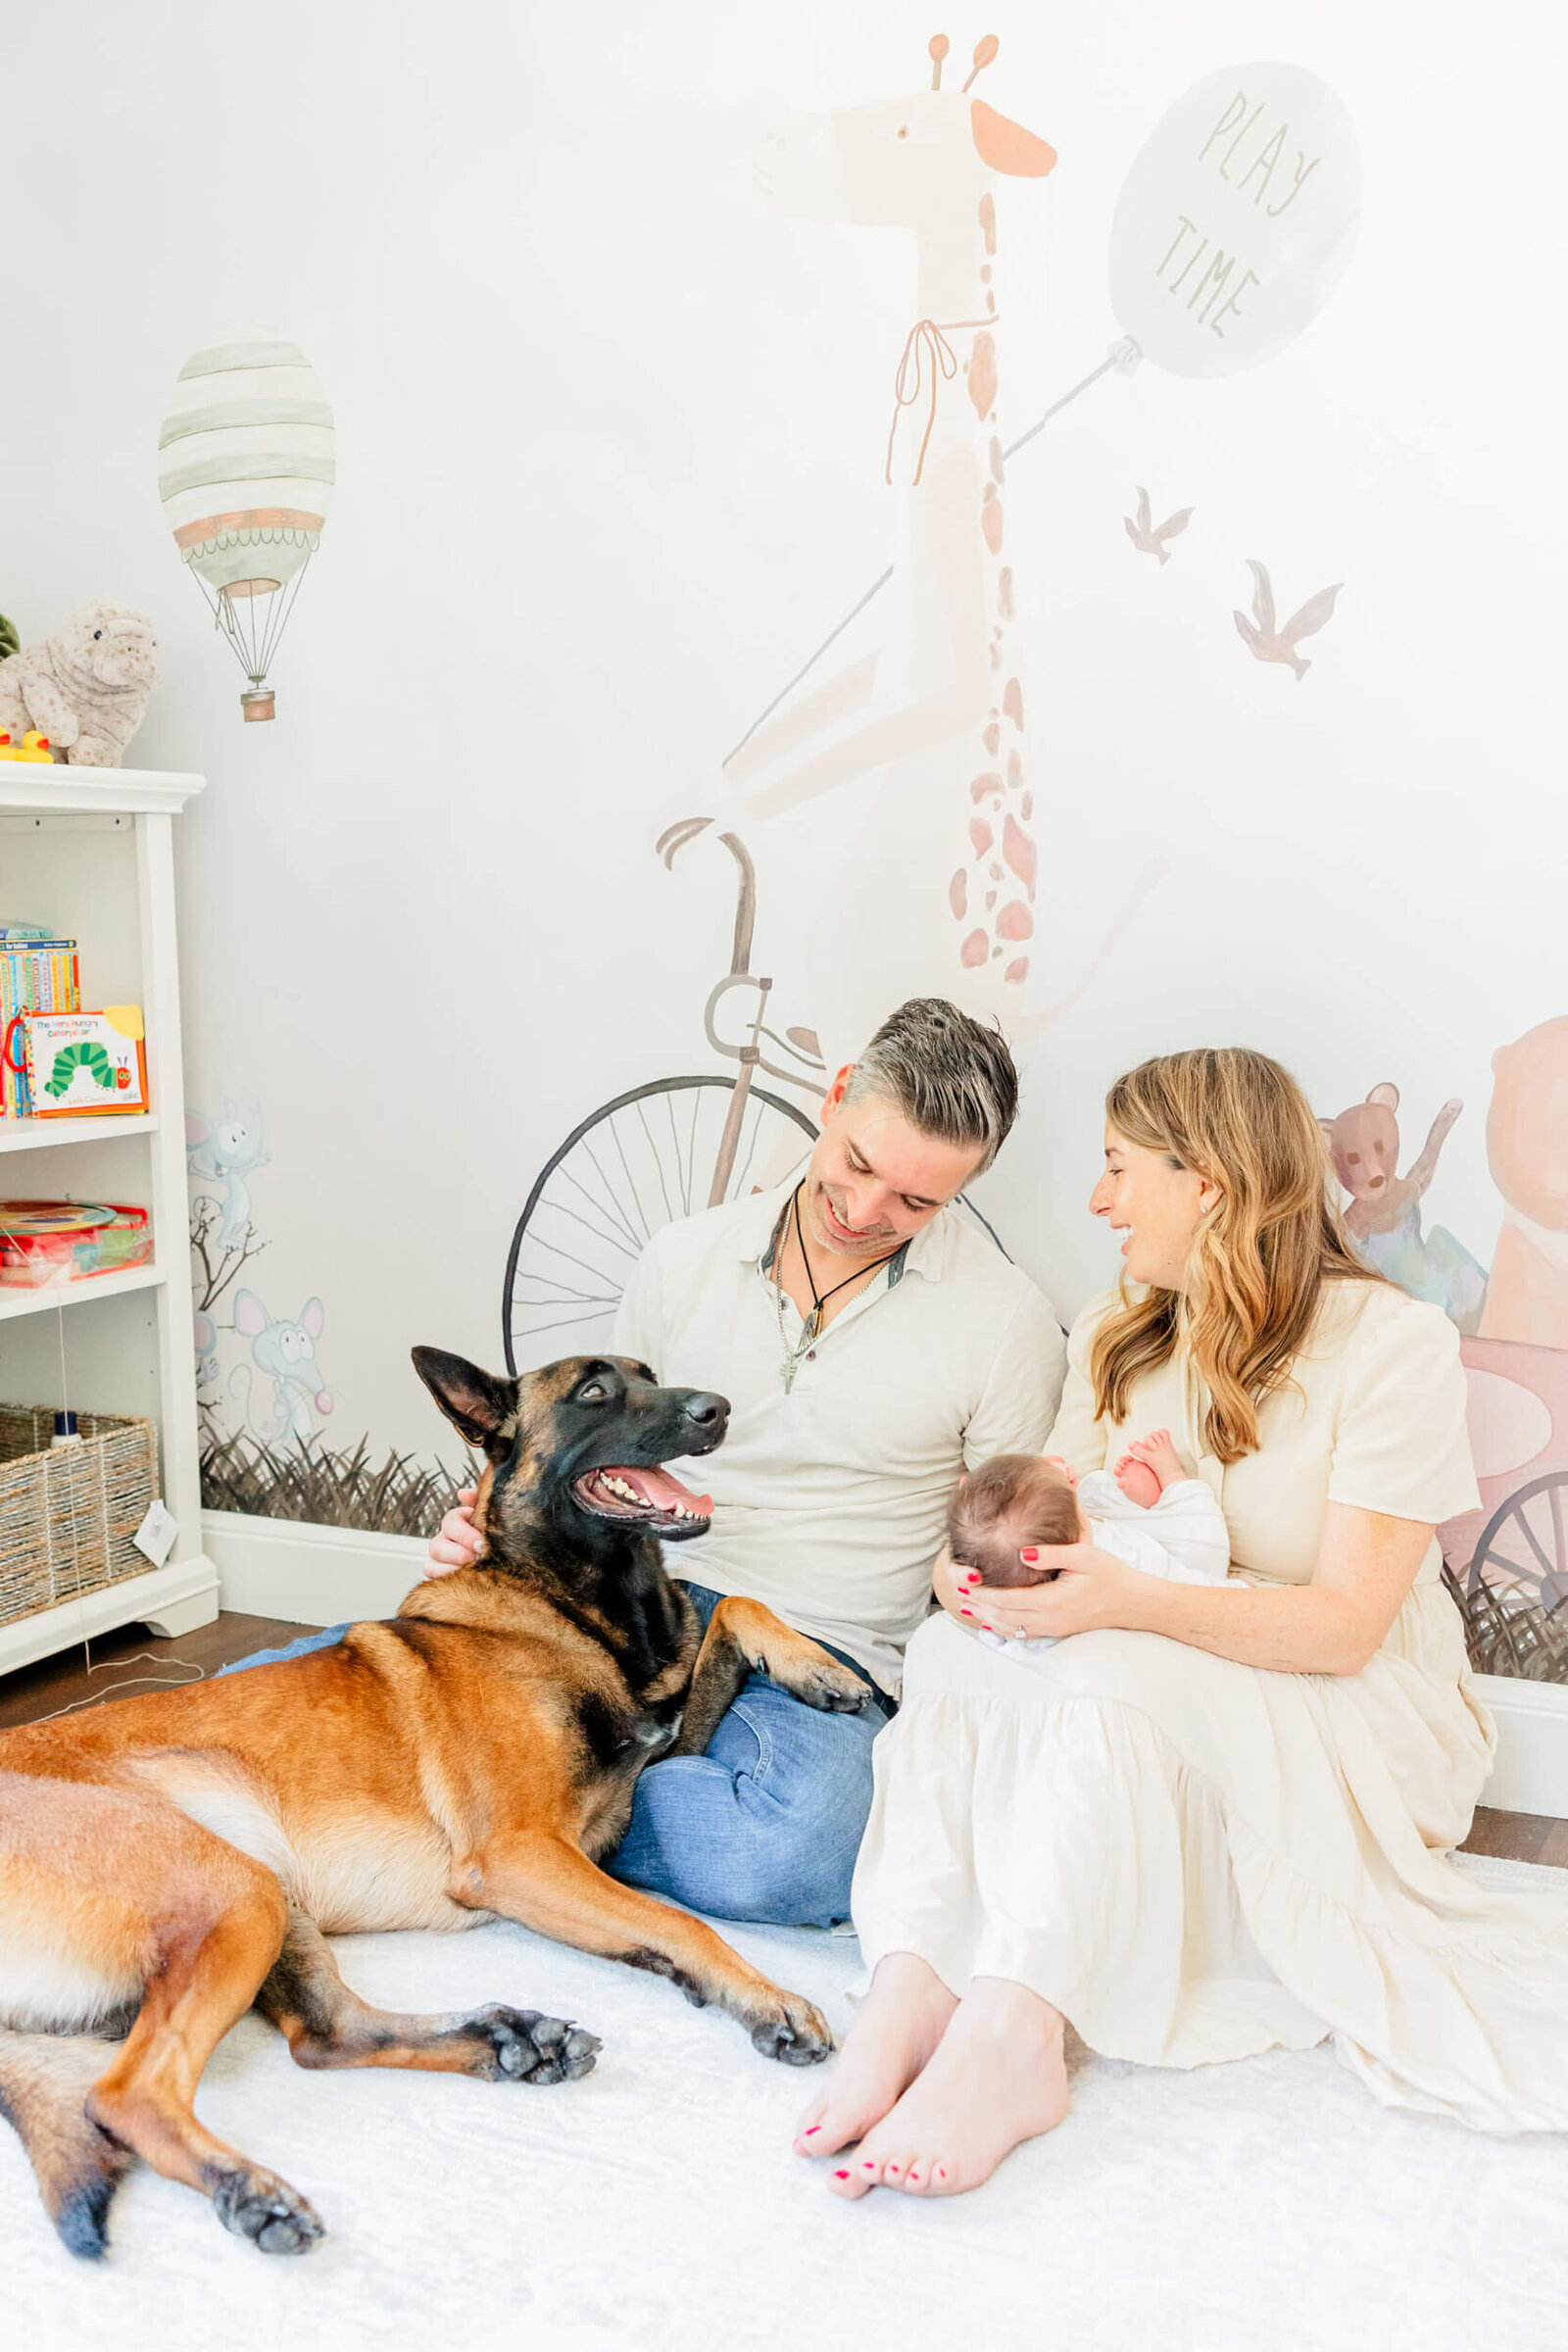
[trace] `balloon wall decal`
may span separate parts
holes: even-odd
[[[160,436],[160,494],[177,545],[250,683],[240,699],[247,721],[273,717],[273,695],[266,679],[327,514],[335,472],[333,416],[318,379],[296,344],[263,328],[236,328],[191,355],[182,368]]]
[[[1286,349],[1320,311],[1348,262],[1361,210],[1362,171],[1355,131],[1340,99],[1323,81],[1298,66],[1257,63],[1222,71],[1194,85],[1162,118],[1136,158],[1118,200],[1110,239],[1110,286],[1116,316],[1142,356],[1182,376],[1216,377],[1243,371]]]

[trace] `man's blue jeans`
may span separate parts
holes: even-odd
[[[710,1916],[771,1924],[826,1926],[849,1916],[851,1879],[871,1800],[871,1743],[892,1711],[890,1701],[876,1691],[861,1715],[823,1714],[794,1699],[764,1676],[754,1673],[720,1722],[704,1757],[671,1757],[648,1767],[638,1782],[627,1836],[605,1865],[611,1876]],[[225,1674],[328,1646],[349,1629],[341,1625],[223,1668]],[[719,1595],[691,1583],[686,1588],[705,1625]],[[869,1683],[863,1668],[835,1650],[834,1654]]]

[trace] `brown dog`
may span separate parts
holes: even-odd
[[[609,1878],[595,1865],[623,1836],[639,1772],[662,1752],[700,1753],[750,1671],[762,1671],[815,1708],[857,1710],[869,1694],[854,1675],[757,1602],[723,1599],[705,1633],[654,1543],[702,1532],[708,1506],[658,1465],[717,1446],[730,1410],[720,1396],[659,1387],[646,1367],[621,1359],[574,1359],[512,1381],[423,1348],[414,1361],[445,1411],[487,1458],[475,1516],[488,1546],[482,1565],[417,1586],[391,1622],[360,1624],[333,1647],[231,1677],[0,1734],[0,2106],[22,2134],[58,2232],[73,2253],[101,2254],[113,2186],[134,2156],[211,2197],[223,2224],[270,2253],[304,2250],[321,2226],[298,2192],[206,2132],[191,2105],[212,2048],[253,2002],[281,2029],[301,2066],[404,2066],[545,2084],[587,2073],[599,2042],[561,2020],[497,2006],[467,2016],[405,2017],[370,2010],[343,1984],[325,1934],[469,1926],[498,1917],[672,1979],[693,2002],[728,2009],[765,2055],[804,2065],[827,2056],[832,2036],[814,2006],[767,1982],[699,1920]]]

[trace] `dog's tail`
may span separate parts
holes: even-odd
[[[69,2252],[92,2260],[107,2251],[107,2215],[119,2180],[135,2160],[132,2153],[91,2121],[84,2110],[87,2094],[117,2054],[115,2044],[92,2036],[23,2034],[0,2030],[0,2114],[16,2128],[31,2163],[45,2208]]]

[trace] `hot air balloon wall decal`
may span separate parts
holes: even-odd
[[[335,474],[333,417],[320,382],[296,344],[267,329],[239,328],[191,354],[182,368],[160,435],[160,495],[177,546],[250,683],[240,697],[246,721],[274,717],[274,695],[266,680],[325,520]]]

